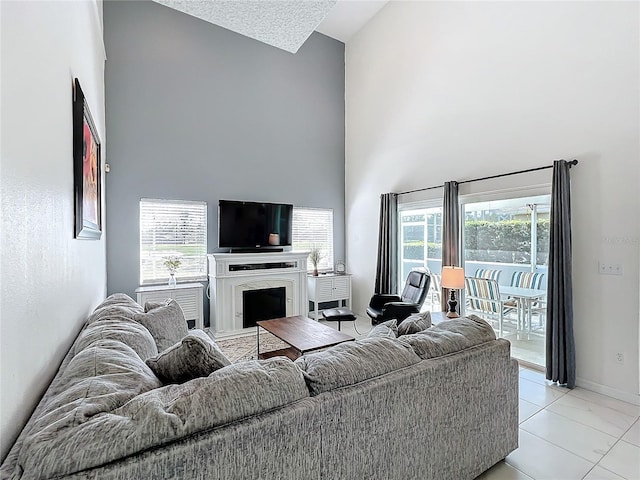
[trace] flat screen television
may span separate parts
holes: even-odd
[[[293,204],[281,204],[224,200],[220,200],[218,214],[218,232],[220,248],[242,249],[270,248],[274,249],[285,246],[291,246],[292,234]]]

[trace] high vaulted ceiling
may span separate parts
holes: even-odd
[[[386,4],[388,0],[153,0],[156,2],[273,46],[295,53],[311,34],[315,30],[345,43]]]
[[[386,5],[389,0],[338,0],[321,23],[315,30],[319,32],[345,43],[354,35]]]

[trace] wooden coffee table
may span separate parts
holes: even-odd
[[[257,321],[257,350],[258,358],[263,359],[278,356],[286,356],[293,360],[306,353],[339,344],[348,341],[354,341],[354,337],[302,316],[294,316],[274,319]],[[260,327],[269,332],[291,346],[289,348],[260,353]]]

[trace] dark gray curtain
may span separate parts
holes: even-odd
[[[572,262],[571,221],[570,186],[570,164],[564,160],[554,161],[550,221],[550,238],[547,295],[546,328],[546,379],[565,385],[569,388],[575,388],[575,348],[573,330]]]
[[[380,211],[378,252],[375,285],[375,293],[389,293],[393,294],[397,293],[398,258],[397,245],[397,194],[393,193],[381,194]]]
[[[442,266],[459,266],[460,257],[459,252],[459,215],[458,192],[458,183],[454,181],[444,182],[442,241]],[[443,312],[448,310],[447,302],[448,300],[449,290],[443,288],[441,294],[441,308]]]

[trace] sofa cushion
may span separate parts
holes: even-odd
[[[419,357],[423,359],[438,357],[469,348],[496,339],[494,330],[486,321],[474,315],[444,321],[428,329],[415,334],[406,335],[398,338],[397,342],[412,348]]]
[[[409,316],[402,321],[398,327],[398,336],[407,335],[420,332],[423,330],[425,330],[431,326],[431,312],[425,312],[421,313],[415,313]]]
[[[140,308],[140,305],[129,296],[123,293],[116,293],[107,297],[97,308],[99,308],[113,305],[126,306],[133,308]]]
[[[162,386],[161,382],[132,348],[119,341],[108,339],[99,339],[78,353],[71,359],[66,368],[47,391],[45,407],[35,421],[31,430],[31,435],[37,437],[45,433],[49,435],[62,429],[73,427],[83,423],[94,416],[103,412],[109,412],[123,405],[137,395]]]
[[[217,370],[231,363],[210,337],[203,330],[193,329],[182,340],[155,356],[146,360],[147,364],[163,383],[181,383],[199,377],[205,377]]]
[[[77,427],[64,429],[54,436],[42,432],[32,435],[29,442],[20,453],[20,465],[25,472],[29,472],[31,478],[54,478],[98,466],[208,430],[284,406],[308,397],[308,391],[301,372],[289,359],[279,357],[263,361],[250,361],[227,366],[206,377],[195,379],[180,385],[168,385],[139,395],[121,407],[107,414],[100,415]]]
[[[144,313],[139,313],[134,316],[134,320],[140,323],[149,330],[157,345],[158,351],[162,351],[167,349],[179,341],[188,334],[188,327],[182,310],[178,303],[172,299],[168,299],[165,303]]]
[[[136,314],[143,312],[143,308],[126,294],[118,293],[120,294],[114,294],[108,297],[99,305],[95,309],[89,317],[86,324],[89,324],[116,316],[124,317],[132,320]]]
[[[108,318],[105,318],[98,322],[88,324],[78,337],[73,348],[74,355],[93,344],[98,340],[109,339],[120,341],[133,349],[139,356],[143,360],[158,354],[158,350],[155,341],[148,330],[139,323],[121,315],[113,315]]]
[[[381,323],[375,326],[370,330],[366,336],[367,338],[371,337],[390,338],[394,339],[398,336],[397,319],[393,319]]]
[[[395,339],[373,337],[351,342],[343,343],[321,352],[307,354],[299,358],[295,362],[302,370],[312,396],[341,387],[354,384],[419,362],[420,358],[415,354],[410,346],[401,344]]]

